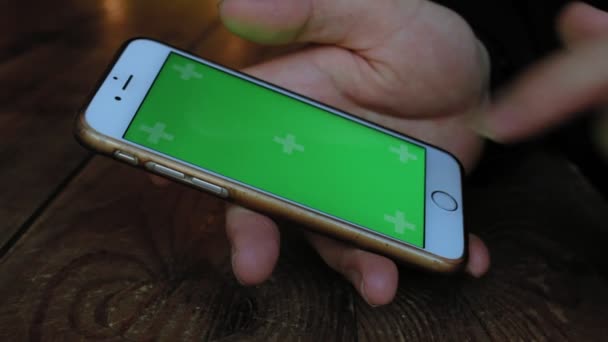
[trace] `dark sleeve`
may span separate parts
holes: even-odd
[[[492,87],[500,86],[532,63],[559,47],[560,43],[555,29],[557,16],[561,10],[569,1],[563,0],[489,0],[442,0],[436,2],[452,9],[466,19],[473,28],[478,37],[488,49],[492,59]],[[587,1],[597,7],[607,9],[608,0],[600,1]]]

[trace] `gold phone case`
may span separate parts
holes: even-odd
[[[200,187],[191,183],[191,176],[227,190],[223,193],[213,192],[214,195],[242,206],[270,215],[280,217],[298,222],[316,232],[352,243],[364,249],[385,255],[395,260],[427,270],[443,273],[450,273],[458,271],[463,266],[466,255],[457,260],[449,260],[429,253],[425,251],[390,239],[307,210],[291,204],[228,181],[181,163],[162,157],[112,138],[103,135],[91,128],[86,122],[82,112],[76,122],[75,134],[79,142],[88,148],[105,155],[121,160],[133,166],[142,167],[150,171],[146,166],[154,163],[182,173],[187,176],[180,182],[201,191]],[[117,158],[116,152],[121,152],[136,158],[136,163],[129,162],[123,159]],[[158,174],[175,181],[181,181],[163,174]]]
[[[463,257],[457,260],[446,259],[423,250],[391,239],[360,228],[305,209],[295,205],[242,186],[189,166],[160,156],[113,138],[101,134],[88,125],[85,119],[85,109],[77,117],[75,128],[75,135],[78,141],[86,147],[100,153],[114,158],[135,166],[144,168],[151,172],[149,165],[157,164],[186,175],[184,179],[177,179],[166,174],[159,174],[172,180],[176,180],[199,190],[206,190],[201,188],[201,183],[192,184],[192,177],[211,185],[208,189],[216,196],[262,213],[295,221],[304,225],[313,231],[348,242],[370,251],[385,255],[397,261],[427,270],[442,273],[452,273],[461,269],[467,257],[468,249],[466,245]],[[116,153],[122,153],[134,158],[134,160],[128,160]],[[465,244],[469,243],[465,235]],[[218,186],[223,191],[216,191]]]

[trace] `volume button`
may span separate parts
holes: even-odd
[[[228,198],[229,195],[227,190],[223,188],[208,182],[199,179],[192,176],[191,183],[201,189],[223,198]]]
[[[146,164],[146,167],[152,171],[157,173],[163,175],[176,179],[181,180],[183,180],[185,177],[184,173],[177,171],[162,165],[151,162],[150,162]]]
[[[123,161],[132,165],[138,165],[139,162],[137,158],[131,155],[121,151],[117,151],[114,153],[114,157],[119,160]]]

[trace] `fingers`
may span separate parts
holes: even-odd
[[[559,29],[564,40],[572,49],[568,52],[553,57],[536,66],[522,77],[498,100],[490,111],[478,117],[475,123],[477,130],[482,134],[496,141],[507,142],[523,139],[542,132],[547,129],[568,119],[575,113],[596,105],[604,103],[608,100],[608,14],[578,1],[566,7],[559,21]]]
[[[567,53],[562,54],[545,61],[531,70],[522,77],[500,98],[488,112],[477,118],[475,124],[478,131],[489,138],[497,141],[506,142],[523,139],[542,132],[548,128],[566,120],[574,113],[606,101],[608,96],[608,39],[591,44],[587,44]]]
[[[307,233],[307,237],[313,246],[318,252],[323,259],[331,268],[344,275],[352,284],[366,302],[372,306],[378,306],[387,304],[391,302],[396,294],[398,283],[398,271],[395,263],[386,258],[316,234]]]
[[[271,274],[279,257],[280,240],[278,228],[274,222],[265,216],[237,206],[232,206],[227,210],[226,225],[227,235],[232,247],[232,266],[235,276],[240,283],[244,285],[256,285],[261,283],[267,279]]]
[[[225,0],[220,3],[220,15],[227,27],[237,34],[258,42],[275,44],[295,42],[313,42],[327,44],[334,44],[352,48],[362,48],[364,41],[372,44],[372,39],[388,32],[394,32],[396,27],[415,14],[417,10],[425,2],[419,0],[401,1],[377,0],[371,6],[368,0]]]
[[[231,206],[227,212],[227,234],[232,246],[232,265],[234,274],[242,285],[253,285],[260,284],[270,276],[278,260],[280,243],[279,232],[275,223],[267,217],[237,206]],[[398,285],[398,269],[394,262],[387,258],[370,252],[364,251],[350,245],[312,233],[306,233],[307,238],[323,259],[331,268],[344,275],[352,284],[366,302],[373,306],[381,306],[389,303],[394,299]],[[489,270],[490,260],[488,249],[482,241],[474,235],[470,235],[469,246],[469,256],[466,272],[477,278],[481,277]]]
[[[608,14],[589,5],[581,2],[574,2],[567,6],[562,13],[559,19],[558,28],[563,41],[570,47],[604,37],[608,34]]]
[[[323,259],[331,268],[344,275],[353,285],[367,303],[373,306],[378,306],[390,303],[395,297],[399,281],[397,265],[389,259],[379,255],[364,251],[352,246],[312,233],[307,233],[307,238]],[[474,235],[470,235],[469,242],[469,257],[466,272],[476,278],[480,278],[490,269],[490,256],[487,248],[481,239]]]
[[[490,255],[488,250],[486,246],[481,239],[471,233],[469,236],[469,256],[467,265],[465,271],[470,275],[476,278],[479,278],[486,274],[489,269],[490,265]]]

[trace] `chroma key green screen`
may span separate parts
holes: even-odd
[[[422,147],[368,127],[353,121],[177,54],[171,53],[125,134],[125,139],[249,186],[398,240],[424,248],[425,182],[426,150]]]

